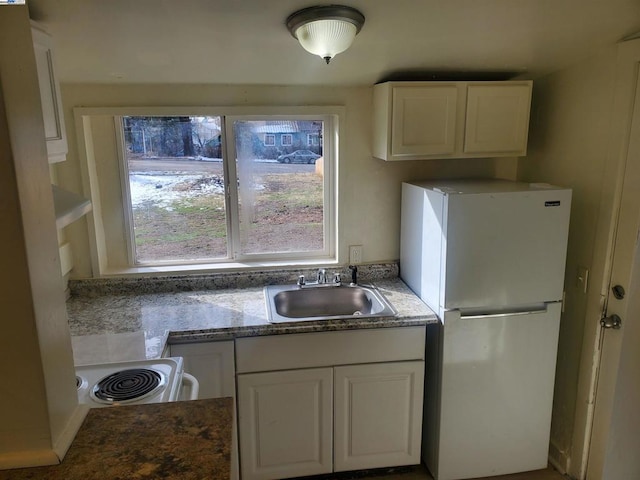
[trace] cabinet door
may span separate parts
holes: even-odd
[[[456,117],[458,88],[454,85],[424,87],[393,87],[391,146],[392,158],[400,159],[404,156],[448,154],[453,154],[455,147]]]
[[[335,449],[334,470],[339,471],[416,464],[420,463],[422,421],[422,405],[424,377],[424,361],[359,365],[335,367]]]
[[[66,160],[67,144],[59,86],[55,74],[51,36],[33,27],[32,32],[41,99],[48,157],[50,163]]]
[[[467,93],[467,106],[464,153],[501,153],[512,152],[516,155],[522,155],[526,154],[529,120],[531,93],[532,86],[529,81],[523,84],[509,85],[469,85]]]
[[[232,340],[223,342],[211,342],[187,344],[176,344],[170,346],[172,356],[183,357],[185,371],[196,377],[199,383],[199,398],[217,398],[230,396],[235,397],[234,345]]]
[[[276,479],[332,472],[332,368],[319,369],[297,370],[238,375],[238,396],[241,472],[242,480],[263,479]]]

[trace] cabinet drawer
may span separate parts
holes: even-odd
[[[295,334],[242,338],[236,340],[236,367],[237,373],[255,372],[365,363],[389,362],[424,359],[425,345],[425,326],[415,327],[387,328],[362,330]]]

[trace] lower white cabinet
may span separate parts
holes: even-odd
[[[227,397],[235,397],[235,382],[234,341],[229,341],[176,344],[170,345],[170,352],[171,356],[183,358],[185,371],[196,377],[200,385],[199,394],[199,399]]]
[[[424,377],[424,361],[387,363],[336,367],[334,371],[335,378],[334,391],[335,398],[334,471],[343,471],[403,465],[412,465],[420,463],[422,421],[422,404]]]
[[[239,421],[241,476],[243,480],[270,480],[352,470],[419,464],[421,448],[425,331],[424,327],[405,327],[400,328],[284,335],[236,339],[237,385]]]
[[[234,341],[226,341],[174,344],[169,346],[171,356],[183,358],[184,370],[195,377],[199,383],[199,399],[227,397],[236,397],[235,373],[235,356]],[[237,442],[237,422],[234,422],[232,433],[231,468],[231,480],[239,480],[239,464]]]
[[[333,373],[331,368],[322,368],[238,375],[238,397],[242,480],[257,479],[276,479],[332,472],[332,379]]]

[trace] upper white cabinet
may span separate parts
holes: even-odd
[[[490,85],[470,84],[467,88],[467,104],[464,147],[465,153],[516,154],[526,155],[531,95],[531,82]]]
[[[461,158],[511,156],[526,155],[532,85],[532,81],[507,81],[503,82],[388,82],[374,86],[373,155],[384,160],[409,160],[443,158]]]
[[[403,156],[453,154],[456,146],[455,141],[458,89],[451,85],[440,85],[432,88],[416,87],[392,88],[392,110],[391,125],[395,133],[391,135],[391,149],[394,154]]]
[[[67,142],[59,86],[55,71],[52,38],[32,23],[32,32],[41,98],[48,157],[50,163],[65,161],[67,152]]]

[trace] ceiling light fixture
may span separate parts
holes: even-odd
[[[348,49],[363,26],[365,19],[364,15],[352,7],[337,5],[325,5],[306,8],[293,13],[286,20],[287,27],[291,33],[299,42],[305,50],[321,57],[329,64],[330,60],[336,55]]]

